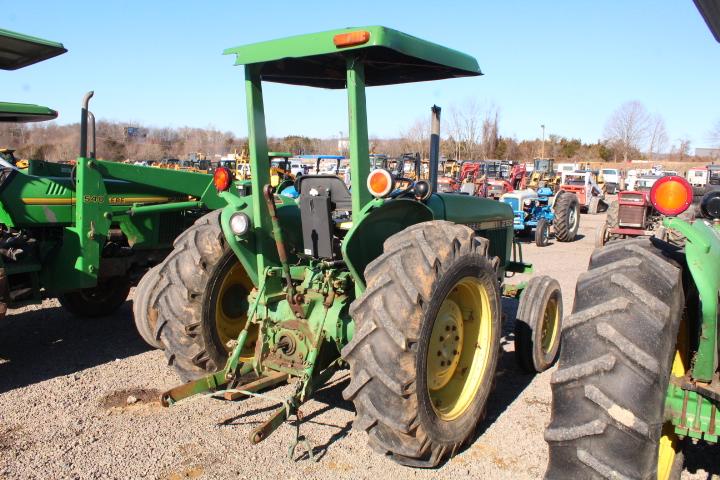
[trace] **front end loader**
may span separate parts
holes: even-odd
[[[157,269],[157,279],[146,287],[147,309],[155,315],[167,358],[186,382],[161,395],[165,407],[202,392],[229,400],[265,395],[260,391],[284,382],[294,381],[294,390],[265,422],[249,433],[251,443],[260,443],[291,416],[301,417],[301,406],[339,370],[349,368],[351,381],[342,394],[356,406],[355,427],[367,431],[372,448],[406,466],[431,467],[455,454],[471,437],[484,413],[492,387],[500,349],[502,292],[521,294],[516,336],[519,364],[529,371],[548,369],[558,353],[563,300],[557,282],[548,277],[535,277],[527,285],[504,285],[506,274],[531,271],[513,237],[513,211],[508,205],[482,198],[437,193],[440,107],[434,107],[429,181],[411,179],[382,168],[371,170],[365,96],[365,87],[480,75],[475,58],[385,27],[373,26],[309,34],[228,49],[245,71],[251,170],[251,181],[233,182],[231,172],[215,171],[215,185],[227,207],[202,217],[176,240],[174,250]],[[307,174],[272,187],[263,103],[263,81],[347,90],[350,152],[351,188],[335,175]],[[279,193],[294,183],[297,199]]]

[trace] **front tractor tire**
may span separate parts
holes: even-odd
[[[604,478],[663,479],[679,478],[678,469],[682,459],[680,443],[664,416],[666,394],[671,373],[682,377],[687,360],[682,352],[675,352],[684,306],[681,268],[668,258],[668,245],[656,240],[640,239],[611,244],[594,252],[588,272],[580,276],[577,285],[573,313],[566,321],[562,336],[563,346],[557,371],[552,374],[551,383],[553,398],[550,424],[545,433],[550,455],[546,479]]]
[[[574,240],[578,232],[580,220],[580,207],[578,198],[575,194],[561,191],[556,199],[553,207],[555,218],[553,222],[555,237],[559,242],[570,242]]]
[[[544,218],[540,218],[537,223],[535,231],[535,241],[536,245],[540,247],[546,247],[549,243],[549,238],[550,234],[549,225],[548,221]]]
[[[528,373],[540,373],[551,367],[557,359],[559,352],[563,313],[562,294],[558,281],[548,276],[538,276],[532,278],[521,294],[516,319],[514,332],[515,338],[515,357],[520,368]]]
[[[94,318],[109,315],[117,310],[128,298],[131,287],[131,281],[126,277],[112,277],[105,280],[100,281],[96,287],[73,291],[64,293],[58,297],[60,304],[71,313],[76,316],[86,318]]]
[[[229,342],[236,339],[247,320],[247,297],[253,286],[246,273],[234,254],[227,245],[219,223],[220,209],[202,217],[176,239],[173,250],[158,268],[158,282],[152,295],[148,308],[157,312],[156,327],[169,364],[173,366],[183,381],[189,381],[218,370],[226,363],[230,349]],[[251,328],[246,346],[241,355],[241,361],[251,360],[257,332]]]
[[[351,368],[351,382],[342,395],[354,403],[357,412],[354,427],[368,432],[370,447],[401,464],[418,467],[433,467],[454,454],[470,439],[483,416],[497,366],[501,328],[500,294],[495,267],[487,255],[488,241],[476,236],[470,228],[445,221],[432,221],[414,225],[388,238],[384,244],[384,253],[368,265],[365,271],[367,290],[350,306],[355,325],[355,336],[341,352]]]

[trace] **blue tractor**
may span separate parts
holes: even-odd
[[[500,201],[511,206],[514,212],[514,231],[528,235],[535,228],[535,243],[540,247],[548,245],[551,225],[557,241],[569,242],[575,239],[579,226],[580,216],[579,203],[576,195],[566,192],[559,192],[554,197],[551,187],[541,187],[537,191],[530,189],[516,190],[505,194],[500,197]]]

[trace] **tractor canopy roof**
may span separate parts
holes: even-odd
[[[27,104],[4,102],[0,102],[0,123],[21,123],[43,121],[55,119],[58,115],[57,111],[51,109],[47,107],[31,104]]]
[[[59,43],[0,29],[0,69],[7,70],[14,70],[34,64],[67,52],[63,45]]]
[[[223,54],[236,54],[236,65],[262,64],[261,73],[262,80],[271,82],[336,89],[346,87],[347,58],[357,58],[364,63],[366,86],[376,86],[482,75],[477,62],[473,57],[383,26],[365,26],[301,35],[226,49]]]

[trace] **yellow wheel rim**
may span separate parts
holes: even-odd
[[[240,262],[236,262],[227,272],[221,282],[215,301],[215,322],[219,338],[225,349],[229,351],[228,344],[230,340],[235,340],[246,324],[248,307],[247,300],[247,295],[252,288],[252,284]],[[248,333],[248,337],[240,358],[241,361],[248,361],[252,359],[257,333],[256,329],[251,329]]]
[[[674,427],[670,421],[663,425],[662,434],[659,442],[657,476],[658,480],[669,480],[675,460],[680,448],[680,441],[675,433]],[[672,367],[672,375],[676,377],[683,377],[688,369],[689,351],[689,345],[685,319],[683,319],[680,326],[679,331],[676,350]]]
[[[544,313],[541,329],[541,344],[543,352],[546,354],[550,352],[554,346],[557,339],[560,321],[559,316],[559,308],[556,296],[552,296],[549,300]]]
[[[434,323],[428,347],[426,364],[427,368],[427,386],[430,399],[436,414],[443,420],[450,421],[462,415],[470,406],[486,376],[493,336],[492,314],[488,292],[480,281],[473,277],[464,277],[455,287],[442,303]]]

